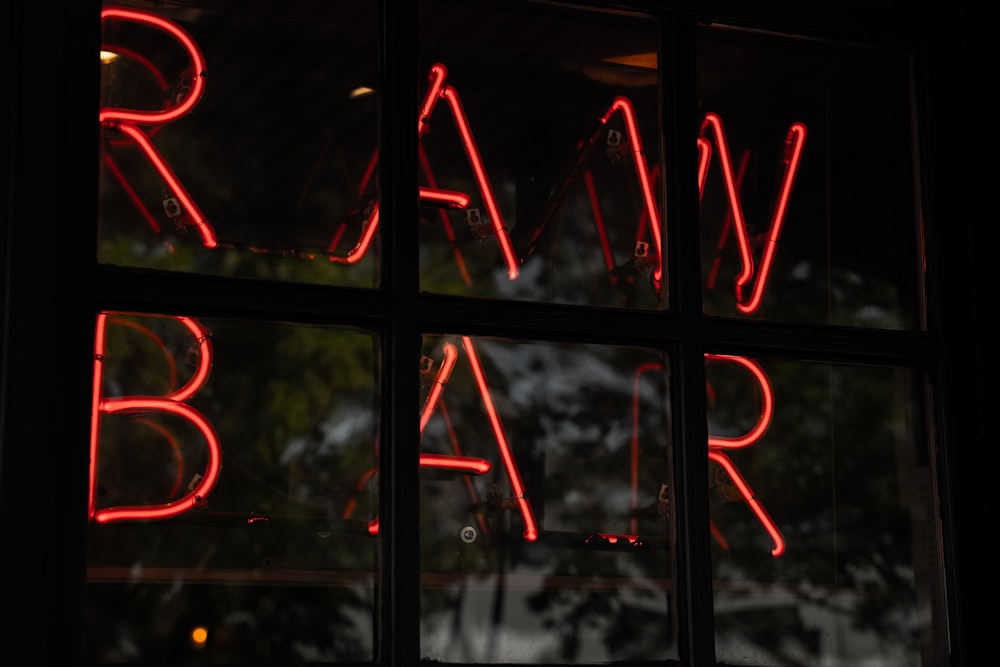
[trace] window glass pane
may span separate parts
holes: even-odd
[[[98,260],[105,264],[317,283],[369,286],[377,285],[378,208],[373,168],[376,155],[376,3],[357,0],[330,2],[170,2],[135,3],[135,8],[106,5],[102,14],[100,203],[98,221]]]
[[[418,166],[421,288],[430,292],[649,309],[664,306],[660,250],[663,232],[656,22],[630,14],[577,11],[550,3],[519,2],[480,4],[429,0],[420,2],[418,76],[420,99],[420,162]]]
[[[745,665],[946,665],[948,656],[937,501],[922,374],[908,369],[817,364],[709,355],[706,368],[709,393],[709,495],[713,540],[714,605],[717,656],[721,663]]]
[[[704,309],[707,314],[785,321],[899,329],[915,329],[921,324],[920,287],[921,253],[918,242],[918,217],[908,59],[900,52],[802,40],[724,28],[703,28],[699,34],[697,57],[700,124],[701,236]]]
[[[667,372],[665,356],[652,350],[583,345],[563,345],[430,335],[425,336],[421,366],[425,397],[422,411],[420,541],[421,575],[421,658],[434,661],[492,663],[517,662],[575,663],[627,659],[655,660],[676,657],[669,480],[670,466]]]
[[[94,428],[83,658],[94,662],[225,663],[367,660],[373,657],[377,541],[376,440],[378,436],[377,339],[372,333],[356,330],[105,312],[98,319],[95,370]]]

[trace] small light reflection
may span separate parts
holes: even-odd
[[[112,51],[104,50],[100,50],[100,59],[102,64],[108,64],[112,62],[118,58],[120,55]]]
[[[657,53],[653,52],[648,52],[644,53],[638,53],[606,58],[604,61],[610,63],[624,65],[653,70],[657,69]]]
[[[354,99],[362,97],[373,94],[375,90],[369,87],[365,86],[361,86],[352,90],[349,94],[349,99]]]

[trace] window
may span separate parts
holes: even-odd
[[[923,34],[903,26],[894,41],[857,26],[757,15],[723,17],[642,3],[421,1],[408,8],[368,1],[255,3],[120,1],[61,7],[56,54],[101,48],[100,77],[75,77],[58,97],[37,76],[53,61],[23,58],[15,86],[26,102],[11,113],[12,155],[4,364],[2,500],[19,543],[4,558],[4,611],[30,599],[10,623],[33,664],[409,664],[419,660],[454,664],[891,665],[967,664],[986,618],[968,614],[990,589],[969,584],[971,525],[959,513],[983,495],[962,477],[985,467],[963,454],[983,422],[953,370],[979,342],[955,337],[951,304],[977,303],[952,276],[958,242],[940,230],[953,222],[940,197],[968,192],[940,175],[949,150],[932,92],[942,85]],[[66,135],[96,131],[98,160],[60,152]],[[41,17],[20,8],[15,18],[27,35],[45,34]],[[96,215],[65,212],[78,201],[97,203]],[[50,182],[74,183],[92,173],[60,200]],[[44,122],[56,108],[68,110],[61,125]],[[19,446],[34,431],[38,447]]]

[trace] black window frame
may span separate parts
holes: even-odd
[[[972,665],[994,650],[989,638],[998,621],[996,586],[982,513],[991,507],[991,450],[986,425],[995,366],[986,354],[988,310],[999,302],[989,249],[994,217],[987,196],[997,180],[994,145],[977,114],[986,107],[990,36],[970,1],[938,2],[926,9],[902,12],[890,3],[847,2],[821,7],[646,1],[578,4],[645,11],[657,16],[663,34],[664,112],[667,243],[671,308],[669,312],[609,312],[600,308],[476,300],[419,293],[415,226],[401,224],[413,211],[417,155],[410,114],[390,111],[412,107],[415,6],[379,2],[382,23],[381,162],[383,289],[369,290],[170,274],[97,266],[94,232],[97,65],[93,55],[100,43],[99,2],[57,1],[5,5],[6,74],[12,102],[4,106],[4,289],[0,467],[0,511],[5,520],[0,593],[4,615],[4,660],[26,665],[75,664],[85,564],[87,474],[94,315],[104,309],[306,322],[346,322],[372,329],[382,336],[384,396],[381,502],[383,531],[377,664],[400,665],[419,662],[418,592],[419,562],[401,546],[417,543],[417,450],[409,427],[419,415],[417,360],[421,332],[441,331],[575,342],[650,344],[671,352],[675,415],[675,487],[678,503],[678,603],[680,664],[699,666],[715,664],[707,504],[700,480],[705,480],[704,352],[801,357],[833,361],[889,362],[927,371],[932,391],[952,665]],[[914,56],[925,218],[927,330],[915,332],[861,330],[710,319],[702,316],[697,268],[698,238],[694,228],[676,222],[697,220],[695,165],[694,30],[700,21],[909,48]],[[339,307],[335,316],[320,306],[334,299]]]

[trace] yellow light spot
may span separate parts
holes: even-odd
[[[112,51],[102,50],[100,52],[100,59],[102,64],[109,64],[120,56],[118,54]]]
[[[191,634],[191,642],[197,647],[202,647],[206,644],[208,636],[208,632],[206,628],[201,626],[199,626],[192,629]]]
[[[362,86],[354,89],[349,93],[349,98],[354,99],[372,94],[375,92],[372,88],[366,86]]]

